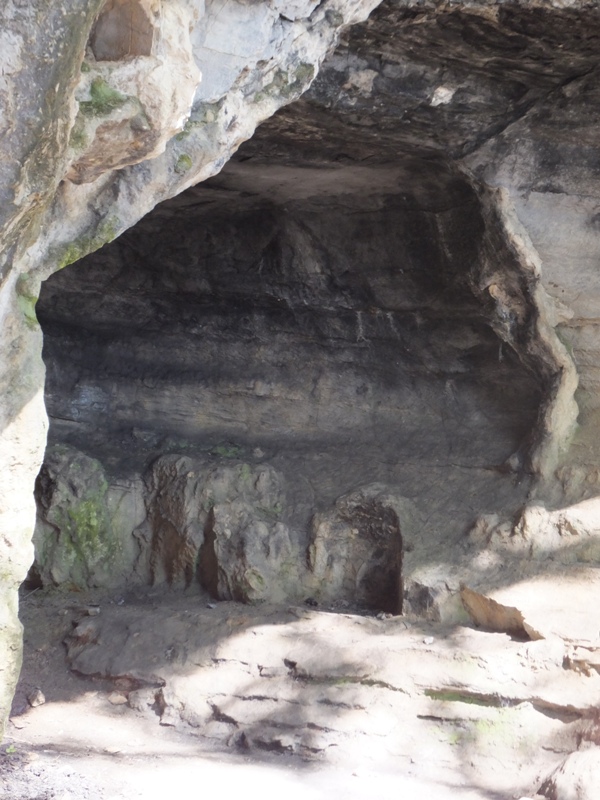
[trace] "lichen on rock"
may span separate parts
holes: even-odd
[[[39,516],[34,536],[36,551],[35,572],[43,584],[78,589],[119,585],[134,572],[138,549],[132,533],[141,520],[135,518],[135,486],[110,487],[101,463],[69,447],[59,446],[47,451],[44,466],[39,475],[36,488]]]

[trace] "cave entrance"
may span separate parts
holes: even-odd
[[[516,509],[529,491],[527,455],[563,368],[537,326],[536,281],[508,235],[493,192],[479,185],[459,162],[491,136],[500,117],[512,118],[550,85],[533,68],[529,87],[488,74],[489,52],[512,52],[514,17],[484,21],[457,10],[434,13],[383,3],[367,22],[349,29],[305,96],[264,123],[217,176],[160,205],[116,241],[47,280],[37,308],[44,335],[46,403],[51,421],[48,452],[38,484],[37,571],[40,582],[84,587],[148,583],[206,587],[219,598],[357,602],[371,608],[430,607],[444,575],[424,580],[422,566],[456,562],[456,545],[479,512]],[[151,53],[153,42],[151,5],[144,0],[109,0],[100,16],[91,43],[96,59],[119,60]],[[475,63],[485,91],[473,104],[470,88]],[[436,48],[442,24],[447,47]],[[538,39],[530,42],[538,65]]]
[[[406,159],[393,165],[317,164],[260,155],[260,140],[247,145],[218,176],[161,205],[118,240],[47,280],[38,305],[47,369],[46,402],[51,421],[49,449],[38,487],[37,571],[42,582],[81,586],[153,582],[188,587],[202,583],[217,597],[247,600],[313,597],[319,602],[349,602],[396,612],[403,607],[401,538],[415,552],[442,530],[448,547],[462,532],[479,496],[515,492],[512,482],[499,489],[493,468],[511,456],[535,421],[539,400],[537,380],[495,333],[465,277],[479,258],[484,226],[478,195],[458,172],[440,160]],[[398,525],[372,523],[349,509],[377,508],[380,520],[395,518]],[[209,587],[203,541],[208,524],[212,537]],[[385,530],[383,549],[368,533]],[[415,502],[428,510],[424,518],[415,512]]]

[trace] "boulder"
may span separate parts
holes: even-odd
[[[262,464],[205,462],[175,455],[160,457],[153,465],[149,476],[148,525],[150,571],[153,582],[186,587],[197,581],[217,599],[247,602],[266,600],[283,600],[298,592],[299,568],[299,549],[292,544],[289,530],[284,521],[285,496],[280,475],[270,465]]]
[[[58,445],[49,449],[36,483],[38,514],[34,537],[36,555],[33,572],[43,585],[58,585],[77,589],[118,586],[130,581],[134,575],[140,550],[133,533],[143,520],[145,511],[143,501],[141,481],[132,480],[109,483],[103,467],[99,461],[65,445]]]

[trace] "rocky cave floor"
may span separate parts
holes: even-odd
[[[598,780],[600,730],[596,715],[600,685],[592,647],[583,662],[561,638],[525,641],[467,626],[446,626],[409,616],[392,616],[345,607],[248,605],[214,601],[198,590],[182,593],[148,590],[125,594],[73,593],[39,590],[21,594],[21,616],[25,630],[24,664],[6,740],[0,751],[0,794],[11,800],[100,800],[160,797],[178,791],[218,789],[220,797],[249,796],[302,798],[349,797],[513,798],[554,797],[557,784]],[[572,753],[552,784],[543,782]],[[38,705],[40,689],[46,701]]]

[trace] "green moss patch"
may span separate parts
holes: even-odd
[[[447,702],[459,702],[484,707],[495,707],[495,708],[518,705],[521,701],[498,696],[499,695],[478,695],[470,693],[466,691],[440,690],[426,690],[424,694],[428,697],[435,700]]]
[[[188,154],[181,154],[177,160],[175,167],[175,171],[180,174],[184,174],[190,170],[193,164],[192,159]]]
[[[261,513],[268,519],[272,521],[280,520],[283,512],[283,505],[279,502],[275,502],[271,507],[264,506],[260,506],[256,509]]]
[[[242,481],[246,483],[250,482],[252,475],[252,469],[250,465],[245,463],[241,465],[240,470],[240,477]]]
[[[75,457],[55,484],[53,502],[42,527],[35,533],[36,561],[40,574],[49,576],[55,584],[64,586],[68,585],[78,588],[101,584],[118,566],[123,548],[119,533],[114,526],[108,499],[109,486],[100,464],[91,459],[81,457]]]
[[[300,671],[294,676],[296,679],[306,683],[319,685],[332,686],[360,685],[370,688],[375,688],[405,694],[409,694],[406,690],[383,681],[370,678],[366,676],[329,676],[325,675],[321,676],[314,676]]]
[[[80,102],[80,112],[85,116],[105,116],[109,114],[126,103],[128,98],[113,88],[102,78],[98,77],[92,81],[90,89],[90,100]]]
[[[222,100],[216,103],[205,103],[198,107],[185,123],[183,130],[174,137],[176,141],[183,141],[193,133],[195,129],[216,122],[220,111],[224,101]]]
[[[105,485],[96,494],[67,509],[65,514],[64,531],[68,536],[64,543],[70,541],[77,556],[84,564],[96,560],[106,547],[110,525],[107,518],[104,502],[107,486]]]
[[[88,142],[88,136],[85,130],[85,126],[80,118],[77,119],[71,131],[69,140],[69,144],[72,149],[80,151],[86,149]]]
[[[61,269],[74,263],[95,250],[112,241],[117,237],[119,230],[119,223],[117,218],[113,216],[102,221],[99,225],[94,233],[90,235],[83,235],[67,245],[55,255],[57,269]]]
[[[277,70],[274,75],[273,80],[253,97],[255,102],[261,102],[268,98],[277,98],[281,97],[287,100],[293,99],[305,90],[314,77],[315,73],[315,69],[313,65],[302,61],[291,73],[286,72],[282,70]]]
[[[210,455],[218,456],[229,459],[236,459],[241,457],[244,449],[240,446],[233,444],[224,443],[216,446],[210,450]]]
[[[38,294],[33,289],[26,275],[19,276],[16,286],[17,296],[17,305],[24,316],[27,324],[31,329],[37,327],[38,323],[35,307],[38,299]]]

